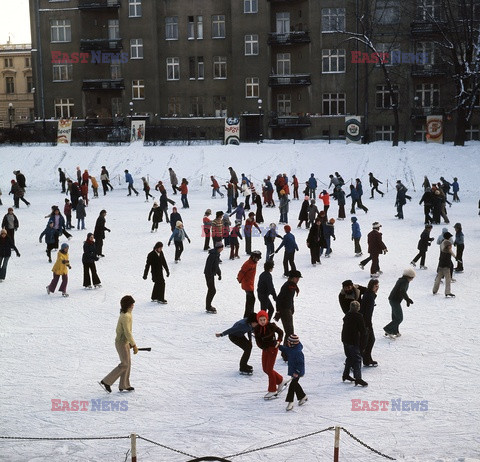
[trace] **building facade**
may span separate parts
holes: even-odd
[[[444,115],[446,140],[453,137],[454,122],[448,114],[454,106],[454,86],[435,49],[435,32],[432,25],[442,0],[417,1],[381,0],[371,1],[345,0],[30,0],[34,63],[36,116],[42,118],[75,117],[92,121],[143,115],[153,124],[191,124],[199,127],[211,125],[216,119],[220,128],[225,116],[240,117],[242,138],[253,140],[261,138],[342,138],[345,134],[345,116],[361,116],[364,135],[370,140],[391,140],[393,135],[393,106],[397,107],[400,126],[400,140],[425,140],[425,121],[427,115]],[[388,53],[389,63],[384,69],[374,62],[371,49],[354,35],[366,29],[378,53]],[[467,137],[478,139],[478,114],[475,114]],[[394,94],[387,88],[385,71],[392,83]],[[371,18],[366,26],[361,19],[366,17]]]
[[[8,43],[0,46],[0,128],[8,128],[19,123],[24,123],[34,118],[34,102],[33,93],[34,89],[32,71],[31,45],[27,44],[14,44]]]

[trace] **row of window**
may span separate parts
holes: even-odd
[[[15,81],[16,77],[11,76],[7,76],[6,78],[5,76],[5,93],[8,94],[15,94],[16,90],[15,89]],[[27,76],[25,77],[26,81],[27,93],[31,93],[33,88],[33,77],[31,76]]]
[[[4,68],[7,69],[13,69],[14,67],[14,59],[11,57],[7,58],[4,58]],[[25,57],[25,68],[31,68],[31,58],[29,57]]]

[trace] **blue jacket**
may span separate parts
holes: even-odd
[[[458,192],[459,190],[459,185],[457,181],[454,181],[452,184],[453,193],[454,192]]]
[[[134,182],[132,177],[130,173],[125,173],[125,178],[126,182],[130,184],[131,186],[133,183]]]
[[[190,240],[186,232],[182,227],[182,229],[178,228],[175,228],[170,238],[169,239],[168,243],[169,245],[173,238],[173,240],[178,242],[182,242],[185,238],[188,240]]]
[[[464,245],[464,233],[461,231],[457,231],[455,234],[455,238],[454,245]]]
[[[245,214],[244,207],[240,206],[239,206],[228,216],[231,216],[235,214],[235,220],[240,220],[245,219]]]
[[[316,189],[317,187],[317,182],[314,176],[314,174],[311,174],[311,176],[308,180],[308,186],[312,189]]]
[[[358,195],[358,191],[354,188],[356,187],[351,186],[350,190],[350,194],[346,195],[346,197],[351,197],[352,199],[352,201],[357,201],[360,196]]]
[[[247,318],[245,318],[238,321],[230,328],[222,332],[221,336],[231,335],[235,337],[242,337],[247,333],[251,333],[253,330],[252,325],[247,322]]]
[[[273,186],[271,182],[272,181],[267,180],[266,179],[265,184],[267,191],[273,191]]]
[[[356,186],[356,190],[359,197],[361,197],[363,194],[363,187],[361,182],[358,182]]]
[[[250,181],[246,176],[242,174],[242,181],[245,180],[248,187],[249,185],[249,188],[251,183]]]
[[[285,247],[285,251],[288,253],[292,253],[299,250],[295,240],[295,236],[291,233],[289,232],[284,235],[282,242],[275,252],[278,252],[284,245]]]
[[[352,217],[352,226],[351,224],[352,232],[352,238],[357,238],[355,239],[361,238],[362,234],[361,233],[360,226],[358,222],[356,217]]]
[[[304,376],[305,372],[305,361],[303,351],[303,346],[301,342],[290,347],[282,345],[279,346],[280,351],[286,354],[288,363],[288,375],[292,377],[295,372],[300,377]]]
[[[50,244],[56,243],[55,242],[55,237],[61,234],[61,232],[60,232],[54,228],[49,226],[49,225],[51,221],[50,220],[45,229],[40,235],[39,240],[41,241],[42,237],[45,236],[45,243]]]

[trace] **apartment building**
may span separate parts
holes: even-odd
[[[34,102],[33,93],[34,89],[32,71],[31,45],[27,44],[16,44],[9,43],[5,44],[0,44],[0,128],[7,128],[12,127],[19,123],[24,123],[34,118]]]
[[[36,116],[48,118],[75,117],[92,121],[144,115],[153,124],[191,125],[198,127],[216,124],[221,127],[225,116],[240,118],[242,139],[344,137],[345,116],[361,116],[364,135],[370,140],[391,140],[393,135],[393,105],[398,109],[401,140],[424,139],[426,115],[445,115],[445,138],[453,138],[454,123],[448,113],[454,106],[454,87],[447,67],[441,64],[435,45],[436,29],[431,25],[440,9],[441,0],[416,1],[376,0],[166,0],[30,0],[34,63]],[[377,51],[401,57],[397,61],[388,63],[387,70],[394,89],[393,99],[386,84],[384,72],[380,65],[364,60],[373,50],[355,38],[355,33],[363,30],[365,17],[372,18],[367,25],[367,32]],[[478,139],[478,113],[467,135]],[[406,62],[401,56],[427,56],[425,61]]]

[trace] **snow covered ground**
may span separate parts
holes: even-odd
[[[194,456],[227,456],[315,432],[331,426],[342,426],[377,450],[403,461],[480,461],[480,407],[478,397],[479,361],[480,231],[478,211],[480,166],[478,142],[460,149],[445,145],[407,144],[394,149],[387,143],[360,145],[285,142],[235,146],[97,147],[0,147],[0,186],[3,191],[2,216],[13,202],[8,193],[13,170],[19,169],[27,176],[27,197],[33,206],[16,210],[21,225],[15,237],[22,258],[11,257],[5,282],[1,286],[0,328],[2,357],[0,420],[1,436],[51,437],[128,436],[131,432]],[[231,263],[223,252],[222,281],[217,282],[216,316],[204,312],[206,288],[203,273],[205,259],[200,224],[205,209],[226,210],[226,199],[210,200],[209,175],[226,180],[229,166],[250,176],[257,187],[266,175],[295,174],[304,182],[312,172],[327,185],[328,174],[339,171],[347,182],[360,176],[365,188],[364,202],[370,211],[357,213],[363,234],[362,246],[366,254],[366,237],[373,221],[380,221],[389,252],[379,260],[383,271],[373,320],[377,339],[373,352],[379,368],[362,370],[369,387],[359,388],[341,381],[344,357],[340,336],[343,314],[336,299],[345,278],[366,286],[370,272],[360,270],[350,237],[350,220],[337,221],[332,258],[322,260],[322,266],[311,267],[305,241],[308,231],[295,229],[301,201],[291,201],[289,220],[300,248],[295,261],[302,274],[294,319],[296,332],[304,345],[307,372],[301,383],[309,398],[307,405],[286,413],[284,398],[264,402],[268,379],[261,369],[261,351],[254,345],[251,362],[255,370],[252,377],[238,376],[239,349],[226,339],[213,335],[229,327],[244,314],[244,294],[235,277],[246,257],[242,246],[242,258]],[[69,298],[44,292],[52,273],[45,255],[45,244],[37,242],[52,204],[64,205],[56,168],[63,167],[73,177],[77,165],[99,178],[102,164],[108,167],[116,190],[91,202],[87,210],[87,231],[92,231],[100,210],[106,208],[108,233],[104,245],[105,258],[96,264],[103,288],[92,291],[83,290],[81,255],[86,232],[74,230],[70,246]],[[448,209],[451,225],[461,221],[466,236],[465,271],[452,286],[456,299],[431,294],[439,250],[434,243],[427,254],[428,271],[418,271],[408,293],[415,303],[404,311],[401,339],[385,340],[382,327],[390,320],[389,291],[416,253],[416,246],[423,227],[423,207],[418,206],[424,174],[432,180],[459,178],[461,202]],[[142,279],[145,257],[158,239],[167,242],[171,228],[162,222],[158,234],[151,234],[147,217],[152,203],[144,203],[140,177],[148,175],[152,189],[160,178],[169,186],[168,166],[190,181],[190,209],[180,211],[190,238],[179,265],[173,263],[174,246],[164,248],[171,275],[167,280],[167,306],[150,303],[152,281]],[[0,440],[0,461],[80,461],[89,460],[124,461],[129,440],[34,442]],[[119,362],[113,343],[121,296],[131,294],[135,299],[133,334],[139,346],[153,347],[133,357],[131,380],[136,390],[131,394],[105,393],[96,383]],[[234,458],[239,461],[333,460],[333,431]],[[128,401],[128,411],[52,411],[52,399]],[[371,411],[352,411],[352,399],[388,401],[400,399],[407,401],[428,401],[428,411]],[[138,441],[138,461],[185,461],[192,458],[144,441]],[[384,459],[341,433],[340,460],[370,462]],[[401,178],[414,198],[405,207],[405,221],[395,219],[393,184]],[[384,184],[385,197],[368,200],[368,174],[371,170]],[[141,196],[127,197],[122,171],[129,168]],[[283,283],[280,253],[273,274],[277,292]],[[278,221],[278,209],[264,208],[265,224]],[[253,238],[253,248],[266,253],[262,238]],[[284,375],[287,367],[280,358],[276,367]],[[433,227],[432,236],[436,238],[444,225]],[[333,203],[330,215],[336,217],[337,205]],[[257,278],[263,267],[263,258],[257,271]]]

